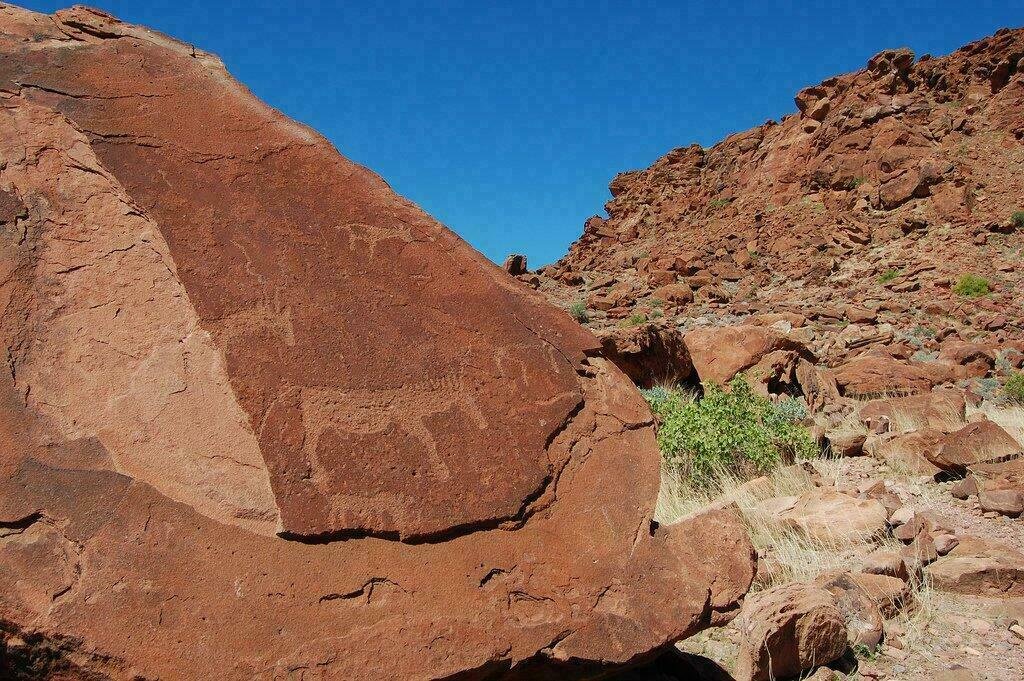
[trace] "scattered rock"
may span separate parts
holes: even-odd
[[[928,429],[944,433],[956,431],[966,425],[966,403],[963,393],[958,390],[936,390],[925,394],[874,400],[866,404],[860,411],[860,419],[866,423],[876,419],[884,418],[891,423],[900,424],[899,432]]]
[[[938,468],[950,472],[963,474],[969,466],[995,460],[1007,456],[1019,453],[1022,447],[1004,430],[992,421],[985,420],[969,424],[959,430],[945,436],[934,445],[923,450],[924,456]]]
[[[787,678],[839,658],[847,648],[847,634],[845,620],[832,595],[822,588],[802,583],[792,583],[749,596],[735,624],[741,634],[734,674],[737,681],[766,681],[770,678]]]
[[[881,641],[883,634],[883,619],[879,607],[863,588],[853,579],[848,571],[826,573],[815,579],[815,584],[830,592],[834,597],[846,623],[848,638],[850,646],[863,646],[873,651]]]
[[[684,338],[696,372],[701,381],[724,384],[738,373],[755,366],[771,353],[783,351],[799,357],[814,358],[801,344],[770,328],[755,326],[698,328],[687,333]]]
[[[689,378],[694,368],[680,332],[656,323],[647,323],[635,327],[607,329],[597,332],[604,354],[635,383],[643,387],[681,382]]]
[[[903,557],[897,550],[878,548],[873,551],[864,558],[861,570],[865,573],[885,575],[898,578],[904,581],[908,580],[910,575]]]
[[[831,452],[835,455],[841,457],[846,457],[859,456],[864,453],[863,448],[867,437],[867,433],[848,432],[846,433],[840,433],[826,434],[826,440]]]
[[[941,558],[926,568],[926,572],[934,587],[941,590],[964,594],[985,596],[1018,597],[1024,596],[1024,555],[1003,544],[994,541],[972,537],[961,537],[958,545]]]
[[[879,441],[874,452],[876,457],[885,461],[896,470],[905,471],[913,474],[933,477],[943,471],[930,460],[925,453],[938,446],[943,441],[944,435],[940,431],[929,429],[923,429],[914,432],[893,436]]]
[[[907,582],[899,578],[886,575],[862,573],[851,573],[851,579],[864,589],[868,596],[878,605],[883,616],[888,619],[894,617],[912,601],[912,595],[911,588]]]
[[[880,502],[870,499],[859,499],[843,493],[819,489],[803,494],[792,508],[779,516],[782,521],[818,541],[839,544],[866,540],[885,534],[888,513]]]
[[[925,369],[904,363],[887,356],[866,356],[856,358],[835,369],[834,375],[842,396],[872,396],[896,393],[916,394],[930,391],[934,382],[932,375]]]
[[[527,260],[527,256],[520,254],[512,254],[507,257],[503,264],[503,269],[511,275],[516,276],[524,275],[528,273]]]
[[[652,293],[652,298],[666,302],[676,306],[681,306],[693,302],[694,298],[693,291],[687,284],[681,283],[670,283],[654,290]]]
[[[940,557],[946,555],[959,544],[958,538],[954,535],[945,533],[934,535],[933,541],[936,552]]]

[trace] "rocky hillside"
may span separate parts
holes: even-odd
[[[797,113],[732,136],[708,149],[695,145],[671,151],[647,169],[619,174],[610,184],[612,198],[605,206],[609,218],[590,217],[580,238],[560,262],[542,269],[535,283],[564,306],[586,307],[592,329],[666,316],[684,328],[707,323],[727,323],[763,313],[787,313],[809,321],[808,346],[831,365],[857,348],[911,341],[932,352],[935,339],[956,332],[993,346],[1021,337],[1021,254],[1024,212],[1024,30],[1002,30],[944,57],[916,56],[907,49],[887,50],[873,57],[863,70],[831,78],[796,94]],[[971,289],[988,285],[992,293],[975,296]]]
[[[708,451],[703,439],[722,430],[701,419],[737,420],[743,412],[700,411],[721,390],[701,392],[696,384],[731,382],[740,372],[779,414],[809,428],[825,454],[820,459],[729,484],[708,504],[738,503],[760,557],[752,594],[733,623],[681,644],[689,652],[636,679],[731,678],[747,681],[772,678],[1017,681],[1024,671],[1024,374],[1024,30],[1003,30],[945,57],[917,57],[907,49],[876,54],[862,71],[825,80],[796,94],[797,113],[729,138],[709,149],[693,146],[672,151],[645,170],[620,174],[612,183],[607,219],[594,216],[564,259],[531,275],[513,260],[505,268],[557,302],[600,337],[606,354],[657,400],[693,400],[679,410],[689,418],[661,422],[660,437],[677,449],[664,460],[669,473]],[[686,481],[662,490],[663,520],[688,516],[697,495]]]

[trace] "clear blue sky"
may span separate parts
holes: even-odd
[[[273,106],[321,131],[348,157],[377,171],[399,192],[413,200],[498,262],[510,251],[527,253],[531,267],[557,260],[580,233],[586,217],[603,211],[608,182],[617,172],[644,167],[670,149],[695,142],[709,146],[726,135],[794,111],[793,95],[802,87],[863,66],[871,55],[885,48],[907,46],[922,54],[943,54],[1005,26],[1024,26],[1024,2],[1018,0],[817,3],[752,1],[698,3],[548,0],[416,2],[410,1],[342,2],[270,0],[91,0],[93,4],[125,20],[142,23],[219,55],[232,73]],[[69,4],[47,0],[15,0],[16,4],[48,12]]]

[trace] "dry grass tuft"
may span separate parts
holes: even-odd
[[[1000,406],[986,400],[980,407],[968,407],[968,414],[981,413],[1008,432],[1019,443],[1024,445],[1024,406]]]
[[[746,481],[725,473],[717,475],[715,487],[696,489],[668,473],[664,474],[655,515],[659,522],[669,524],[698,513],[709,507],[734,503],[740,511],[759,556],[769,567],[761,581],[755,585],[754,591],[794,581],[808,581],[825,572],[840,569],[858,569],[865,544],[872,544],[868,550],[878,545],[868,537],[861,543],[840,539],[833,541],[812,538],[796,529],[779,522],[777,514],[762,504],[767,500],[779,497],[798,497],[816,488],[811,476],[797,465],[777,469],[770,475]],[[834,483],[840,475],[841,461],[823,457],[814,461],[814,466],[826,484]]]

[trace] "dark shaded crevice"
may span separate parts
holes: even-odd
[[[38,90],[56,95],[73,99],[100,100],[108,101],[113,100],[142,98],[165,98],[169,95],[157,94],[133,93],[129,95],[123,95],[105,96],[85,94],[78,94],[60,90],[51,86],[47,86],[31,83],[15,82],[18,87]]]
[[[478,586],[483,587],[487,584],[493,579],[501,575],[505,575],[509,573],[509,571],[501,568],[492,568],[480,581]]]
[[[12,521],[0,521],[0,529],[9,530],[23,531],[43,519],[43,513],[36,512],[22,518]],[[0,537],[4,534],[11,534],[9,533],[0,533]]]
[[[404,591],[400,585],[386,577],[373,577],[368,580],[359,588],[349,592],[328,594],[320,597],[319,603],[329,602],[336,600],[362,600],[365,604],[369,604],[372,600],[375,589],[379,585],[390,585]]]
[[[412,545],[442,543],[471,533],[497,529],[505,529],[501,526],[514,522],[514,527],[508,529],[517,529],[530,518],[533,512],[528,507],[544,494],[554,479],[553,475],[547,475],[538,489],[524,500],[522,509],[516,515],[486,519],[452,526],[436,532],[403,536],[399,531],[383,531],[367,529],[347,529],[316,534],[307,535],[284,531],[278,532],[278,537],[285,540],[314,545],[333,543],[331,542],[371,538],[399,542]]]
[[[64,681],[106,681],[123,669],[123,665],[114,658],[95,654],[82,652],[83,643],[76,638],[42,634],[26,630],[12,622],[0,618],[0,677],[6,681],[37,681],[41,679],[60,679]],[[135,675],[136,681],[148,681],[147,677]]]

